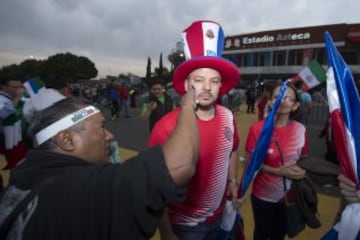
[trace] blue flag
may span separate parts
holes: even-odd
[[[276,112],[280,105],[285,92],[287,87],[288,81],[284,81],[282,85],[278,96],[269,114],[266,119],[262,129],[258,138],[256,146],[250,160],[248,161],[240,183],[238,196],[241,198],[245,195],[247,189],[263,162],[268,148],[273,131],[274,123],[274,119]],[[240,214],[235,211],[232,206],[231,201],[228,200],[226,204],[226,209],[224,212],[222,221],[218,237],[218,240],[227,240],[229,236],[232,229],[234,229],[234,224],[240,225],[243,222],[238,219],[242,219]],[[235,227],[239,228],[240,226]]]
[[[248,161],[240,183],[239,192],[239,196],[242,197],[244,196],[248,187],[252,181],[258,171],[264,160],[267,152],[271,137],[272,137],[274,124],[274,119],[276,112],[280,105],[286,89],[288,81],[284,81],[281,87],[280,92],[269,114],[266,119],[259,136],[257,140],[256,146],[252,155],[249,161]]]

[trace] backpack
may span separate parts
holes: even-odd
[[[44,189],[48,186],[55,180],[58,178],[58,175],[52,176],[48,178],[41,181],[35,185],[20,198],[19,198],[10,211],[4,211],[0,212],[0,239],[6,239],[7,235],[10,230],[12,225],[16,220],[20,214],[24,211],[30,202]],[[14,198],[13,193],[17,191],[13,186],[9,186],[3,190],[0,194],[0,209],[4,203],[6,205],[9,201],[14,202]]]

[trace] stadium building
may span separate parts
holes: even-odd
[[[242,77],[241,77],[244,84],[255,81],[261,82],[270,79],[284,79],[292,77],[298,73],[315,58],[326,70],[327,65],[326,52],[323,34],[327,30],[332,36],[333,40],[339,51],[349,66],[356,79],[360,79],[360,23],[352,24],[344,24],[325,25],[309,27],[275,30],[243,34],[239,35],[229,36],[225,37],[225,44],[223,53],[223,57],[229,59],[235,63],[241,71]]]

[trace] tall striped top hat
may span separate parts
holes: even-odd
[[[185,94],[184,82],[191,72],[199,68],[211,68],[217,70],[220,74],[222,78],[222,86],[219,93],[221,95],[226,93],[237,85],[240,79],[240,72],[234,63],[222,57],[222,52],[224,45],[224,33],[221,26],[215,22],[207,20],[203,20],[194,22],[182,32],[182,40],[184,47],[184,52],[186,61],[184,62],[175,69],[173,77],[173,85],[176,91],[181,95]]]

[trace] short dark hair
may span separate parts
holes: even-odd
[[[6,76],[1,76],[0,79],[0,86],[4,86],[8,85],[8,83],[12,80],[17,81],[21,81],[20,79],[15,76],[12,76],[8,75]]]
[[[154,79],[151,84],[151,87],[158,84],[162,85],[163,87],[167,87],[166,86],[165,82],[161,79]]]
[[[53,88],[59,90],[67,86],[67,82],[68,82],[64,77],[54,74],[48,74],[44,79],[44,83],[47,88]]]
[[[36,113],[31,119],[29,126],[29,136],[33,138],[34,146],[39,149],[44,150],[48,150],[53,148],[54,146],[52,138],[46,141],[39,146],[37,144],[35,137],[36,134],[47,127],[53,123],[74,112],[86,106],[91,105],[91,103],[86,100],[80,98],[72,97],[68,97],[63,99],[44,109]],[[81,122],[69,128],[73,129],[78,130],[83,126]]]

